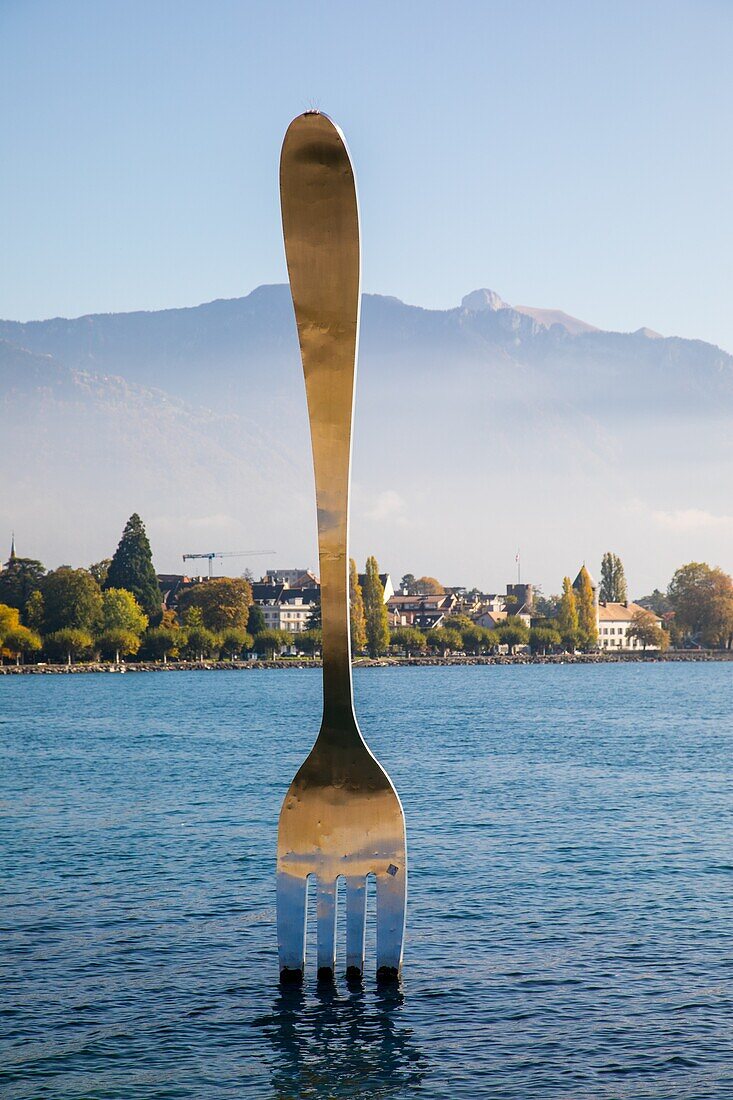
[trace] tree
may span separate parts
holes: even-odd
[[[364,602],[362,590],[359,582],[357,568],[354,559],[350,559],[349,564],[350,625],[351,643],[351,656],[362,651],[366,645],[366,623]]]
[[[668,594],[675,613],[675,624],[689,635],[698,639],[702,644],[712,646],[729,646],[733,627],[733,582],[730,576],[718,568],[712,568],[705,563],[692,562],[678,569],[670,582]]]
[[[285,645],[289,644],[291,640],[291,635],[285,631],[271,629],[267,629],[258,633],[254,638],[254,646],[257,653],[269,659],[273,659],[276,651],[279,653]]]
[[[533,616],[545,618],[555,618],[558,613],[561,597],[558,595],[551,595],[546,598],[538,586],[534,591],[533,596]]]
[[[0,650],[15,658],[16,664],[20,664],[21,657],[25,654],[40,651],[42,647],[41,638],[36,632],[20,624],[6,634],[0,645]]]
[[[101,633],[120,631],[132,634],[139,638],[143,633],[148,625],[148,617],[144,614],[132,593],[125,589],[107,588],[102,595],[101,623],[100,627]]]
[[[552,627],[546,626],[538,626],[530,628],[529,635],[529,643],[532,654],[537,653],[545,654],[548,650],[552,650],[561,644],[561,637],[559,632]]]
[[[91,633],[98,627],[102,609],[102,595],[99,585],[86,570],[63,566],[47,574],[44,579],[42,592],[44,604],[44,633],[49,634],[68,628],[77,629]]]
[[[120,655],[127,656],[136,654],[140,647],[141,641],[139,633],[117,627],[105,630],[97,637],[97,645],[104,656],[114,658],[115,665],[120,663]]]
[[[322,630],[322,613],[321,604],[320,601],[311,606],[307,623],[308,630]]]
[[[407,626],[398,628],[392,631],[390,635],[390,645],[404,650],[405,654],[409,657],[425,651],[427,643],[425,634],[417,628]]]
[[[577,599],[578,622],[581,645],[587,649],[592,649],[598,642],[597,614],[592,584],[587,568],[583,564],[579,576],[580,584]]]
[[[224,577],[205,580],[185,590],[179,600],[179,610],[184,613],[190,608],[196,607],[201,609],[204,627],[215,632],[230,629],[246,630],[248,623],[250,605],[252,602],[252,589],[248,581],[243,578],[231,578]]]
[[[488,630],[475,624],[471,624],[470,626],[461,630],[461,634],[463,645],[465,652],[477,655],[488,648],[492,648],[499,641],[499,637],[496,631],[492,630]],[[446,621],[446,628],[451,629],[452,624],[450,619]],[[452,618],[462,618],[459,616]]]
[[[34,559],[14,557],[10,559],[6,566],[0,573],[0,603],[11,606],[23,611],[31,593],[42,588],[42,581],[46,574],[45,568],[41,562]]]
[[[312,630],[305,630],[294,635],[294,643],[299,651],[311,656],[322,650],[322,631],[317,629]]]
[[[104,558],[98,562],[90,564],[88,571],[100,586],[104,586],[112,559],[108,558]]]
[[[406,573],[402,578],[400,582],[400,590],[403,594],[414,595],[415,593],[416,578],[410,573]]]
[[[363,596],[366,624],[366,639],[369,655],[374,658],[385,652],[389,644],[389,634],[388,613],[384,601],[384,589],[380,579],[378,563],[374,556],[370,556],[366,562]]]
[[[26,625],[32,629],[37,631],[41,629],[43,624],[45,611],[44,602],[42,594],[38,589],[31,593],[26,602],[24,612],[24,617]]]
[[[180,648],[185,644],[186,638],[185,634],[178,626],[162,625],[157,627],[149,627],[142,639],[142,648],[144,655],[156,660],[162,660],[166,664],[169,657],[178,655]]]
[[[509,616],[496,626],[496,632],[501,644],[506,644],[509,648],[510,654],[513,654],[517,645],[526,645],[529,640],[529,629],[524,621],[517,616]]]
[[[467,615],[454,614],[446,617],[442,624],[446,629],[455,630],[462,634],[466,631],[474,628],[475,624]]]
[[[651,594],[641,597],[635,601],[638,605],[655,613],[660,618],[668,614],[673,610],[671,601],[667,595],[656,587]]]
[[[603,556],[601,567],[601,584],[599,594],[599,600],[606,602],[625,602],[627,598],[627,588],[624,570],[620,557],[610,552],[606,552]]]
[[[445,589],[436,578],[428,576],[422,576],[415,581],[413,586],[415,595],[430,595],[443,594]]]
[[[200,661],[207,657],[211,657],[218,651],[220,643],[218,636],[204,625],[202,610],[197,607],[191,607],[184,615],[184,628],[185,638],[183,649],[187,656]]]
[[[247,626],[250,634],[255,635],[264,630],[266,625],[264,614],[260,606],[256,604],[252,604],[249,608],[248,621]]]
[[[666,649],[666,633],[657,623],[656,617],[651,611],[644,609],[638,609],[633,612],[631,624],[627,631],[627,638],[637,638],[645,651],[648,645]]]
[[[15,607],[4,604],[0,604],[0,643],[2,643],[6,635],[20,626],[20,615],[19,610]]]
[[[228,655],[232,659],[246,651],[251,651],[254,647],[254,640],[251,634],[240,628],[234,627],[229,627],[223,631],[220,639],[221,643],[222,652]]]
[[[65,659],[70,666],[72,661],[90,650],[94,644],[91,634],[86,630],[74,627],[66,627],[50,633],[44,640],[44,650],[51,655]]]
[[[456,631],[442,627],[438,627],[428,631],[426,637],[427,644],[430,649],[435,649],[444,656],[449,651],[457,652],[461,650],[463,644],[461,635]]]
[[[562,592],[558,609],[557,622],[557,628],[563,643],[566,647],[574,650],[578,642],[579,630],[579,625],[577,603],[575,594],[570,577],[566,576],[563,580]]]
[[[150,544],[141,519],[135,512],[127,522],[120,541],[109,566],[103,588],[122,588],[132,593],[142,609],[154,623],[161,619],[162,599],[152,559]]]

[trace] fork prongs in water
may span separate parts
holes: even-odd
[[[279,955],[281,978],[285,981],[300,981],[305,973],[307,917],[307,900],[309,880],[316,879],[317,969],[319,979],[332,979],[336,972],[337,919],[337,901],[338,881],[318,880],[316,876],[297,876],[281,870],[277,877],[277,908]],[[376,876],[377,932],[377,979],[394,980],[399,976],[402,958],[405,918],[405,892],[406,876],[390,864],[388,870]],[[346,907],[346,947],[345,974],[348,980],[361,978],[364,970],[367,893],[367,879],[362,875],[345,877]]]

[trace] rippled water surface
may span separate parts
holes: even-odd
[[[402,989],[378,993],[370,975],[362,988],[317,988],[312,972],[302,991],[279,991],[275,942],[273,853],[280,801],[317,730],[321,676],[310,670],[0,678],[1,1095],[5,1098],[154,1098],[302,1097],[571,1098],[733,1098],[733,916],[732,665],[638,665],[365,669],[354,677],[362,728],[404,798],[411,858],[407,948]]]

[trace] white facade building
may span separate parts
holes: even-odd
[[[635,613],[645,610],[639,605],[632,602],[617,603],[607,602],[598,602],[598,636],[601,649],[617,649],[629,651],[639,650],[644,648],[638,638],[627,635]],[[659,646],[647,645],[647,650],[657,650]],[[662,621],[655,616],[656,625],[662,627]]]

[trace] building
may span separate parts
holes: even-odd
[[[388,603],[390,599],[394,596],[395,592],[390,573],[380,573],[379,578],[384,591],[384,602]],[[366,574],[358,574],[358,582],[363,592],[366,581]]]
[[[319,582],[318,576],[311,570],[304,568],[302,569],[269,569],[261,580],[265,583],[276,584],[284,584],[291,588],[300,588],[305,587],[318,586]]]
[[[644,610],[641,606],[630,601],[622,603],[616,603],[601,601],[598,605],[598,634],[600,648],[605,650],[616,649],[631,651],[642,649],[643,646],[636,637],[628,637],[628,631],[633,621],[634,614]],[[655,616],[655,622],[658,627],[662,627],[662,619]],[[659,646],[646,646],[650,650],[656,650]]]
[[[412,626],[425,630],[441,626],[446,616],[452,613],[457,603],[457,598],[453,593],[444,593],[409,596],[392,594],[386,601],[390,628]]]
[[[292,588],[285,583],[274,583],[260,582],[252,585],[253,600],[261,609],[267,629],[281,630],[296,633],[308,629],[313,608],[320,603],[320,587],[313,585],[308,587]]]

